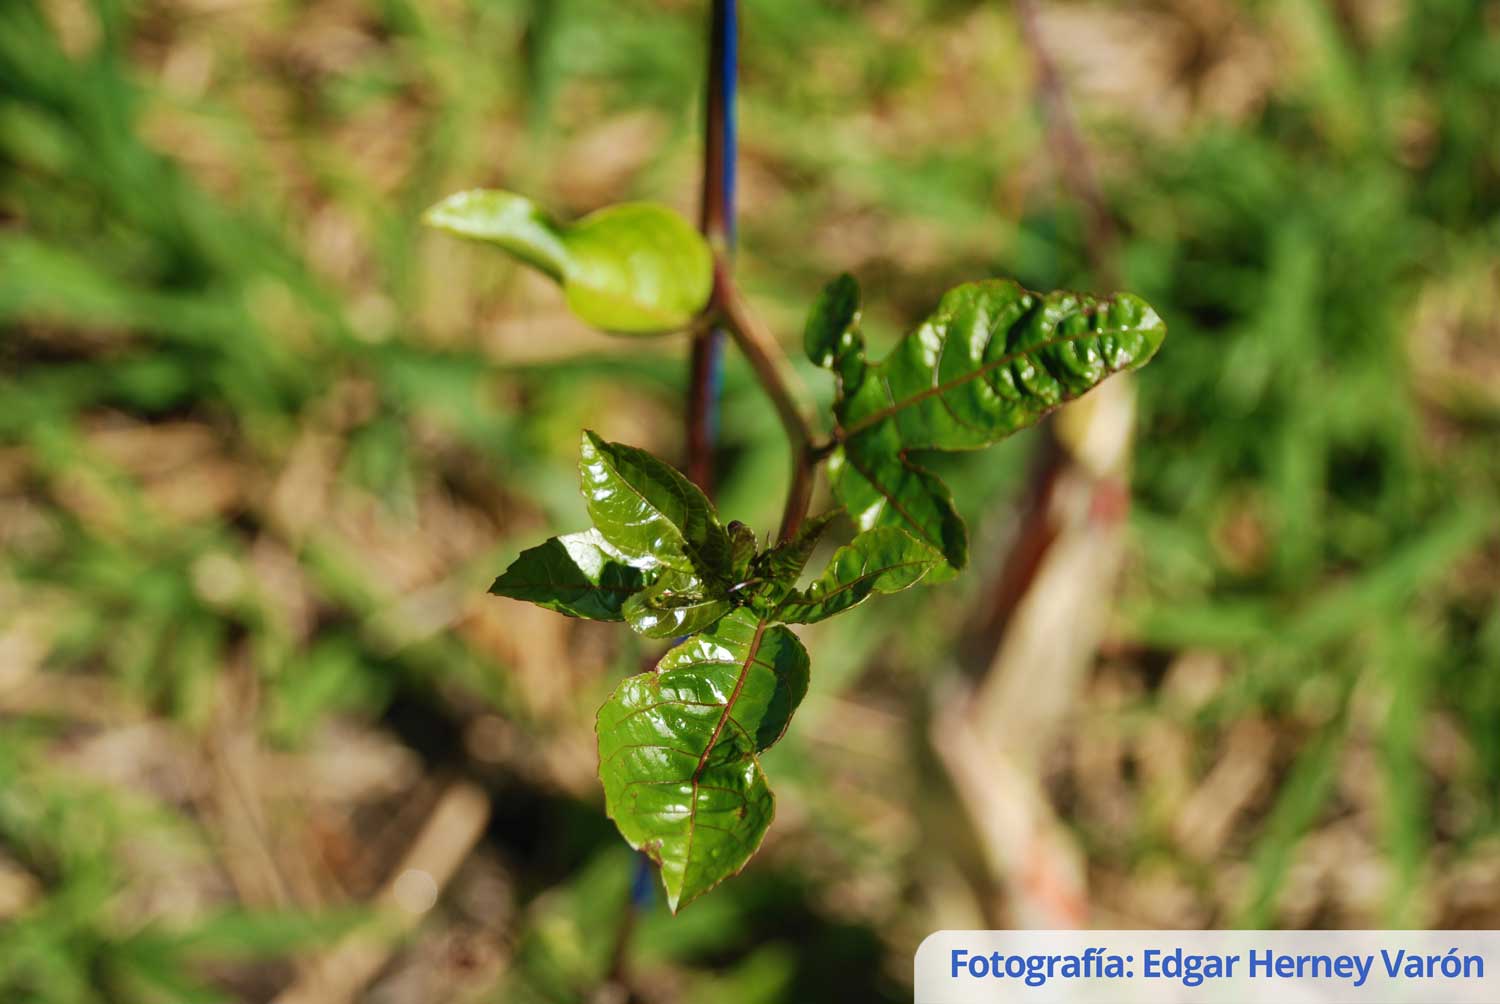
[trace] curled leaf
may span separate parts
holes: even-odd
[[[875,593],[894,593],[914,585],[942,563],[942,556],[897,527],[882,527],[856,535],[853,541],[837,550],[823,573],[805,589],[792,593],[776,611],[776,618],[789,623],[814,623],[850,609]]]
[[[757,552],[756,536],[748,525],[733,519],[727,527],[731,539],[732,565],[732,577],[737,581],[742,579],[748,574],[751,563]]]
[[[494,190],[471,190],[451,196],[429,209],[424,218],[428,224],[461,237],[495,244],[520,260],[539,269],[562,285],[569,308],[584,321],[609,331],[631,334],[661,333],[687,327],[706,306],[712,291],[712,253],[703,238],[680,216],[664,206],[647,203],[628,203],[606,208],[570,224],[558,223],[531,201],[516,194]]]
[[[464,238],[495,244],[525,263],[537,268],[559,283],[565,281],[570,255],[558,224],[532,201],[516,194],[495,190],[471,190],[454,194],[428,209],[423,219],[426,224]]]
[[[658,638],[676,638],[706,629],[731,610],[731,603],[725,593],[710,594],[710,588],[698,577],[668,570],[651,586],[630,597],[623,607],[624,617],[634,631],[647,637]]]
[[[797,531],[791,538],[776,545],[757,558],[753,567],[753,575],[757,581],[754,593],[759,608],[772,610],[795,588],[797,581],[823,533],[842,510],[834,509],[804,521]]]

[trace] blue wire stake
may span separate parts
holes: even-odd
[[[643,911],[652,905],[655,897],[654,886],[654,868],[650,858],[642,853],[637,856],[636,866],[630,889],[630,901],[634,909]]]
[[[736,0],[714,0],[710,33],[709,67],[705,106],[705,153],[700,227],[720,255],[732,255],[737,235],[736,207],[738,18]],[[726,333],[717,329],[699,337],[693,345],[691,398],[689,404],[689,474],[710,496],[712,492],[712,460],[720,433],[720,397],[723,381],[723,347]]]

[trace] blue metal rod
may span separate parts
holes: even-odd
[[[705,107],[704,168],[700,226],[718,255],[732,256],[736,235],[736,183],[737,137],[736,104],[738,45],[737,0],[713,0]],[[724,332],[715,330],[698,337],[693,346],[688,422],[688,475],[710,495],[713,487],[713,460],[719,432],[719,397],[722,384]]]
[[[737,0],[715,0],[712,33],[709,111],[707,126],[711,137],[709,142],[718,147],[718,190],[712,199],[705,197],[706,204],[717,203],[717,219],[705,219],[704,228],[711,238],[721,237],[728,252],[735,245],[736,225],[737,110],[736,105],[738,48]],[[720,235],[713,232],[715,226],[721,230]]]

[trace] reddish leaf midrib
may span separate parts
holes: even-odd
[[[690,781],[695,785],[694,801],[696,809],[696,786],[701,777],[710,756],[725,725],[729,719],[749,674],[749,670],[757,654],[768,622],[763,619],[758,622],[739,673],[734,687],[725,704],[724,709],[711,734]]]
[[[995,370],[1042,351],[1091,338],[1140,332],[1142,327],[1103,328],[1067,336],[1061,336],[1030,347],[1009,352],[945,382],[932,384],[897,401],[892,394],[892,403],[855,421],[850,427],[840,429],[843,438],[850,438],[911,407],[935,395],[940,396],[955,388],[986,376]],[[1110,375],[1121,371],[1107,366]]]

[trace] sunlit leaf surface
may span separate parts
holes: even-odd
[[[1050,411],[1090,390],[1111,375],[1144,366],[1162,344],[1166,328],[1156,313],[1140,299],[1127,293],[1101,299],[1071,292],[1035,294],[1006,279],[965,284],[947,292],[932,315],[877,364],[865,365],[850,293],[841,279],[815,305],[807,341],[813,360],[836,371],[840,378],[835,413],[839,446],[829,464],[833,491],[862,529],[897,525],[943,553],[955,570],[967,562],[967,537],[945,485],[908,458],[911,450],[967,450],[989,445],[1037,422]]]
[[[552,538],[540,545],[523,551],[490,588],[490,593],[533,603],[571,616],[599,620],[620,620],[626,601],[645,587],[649,578],[645,572],[628,564],[615,554],[597,530],[591,530]]]
[[[590,516],[602,537],[632,564],[643,569],[667,568],[713,580],[728,575],[732,562],[732,544],[707,497],[674,467],[638,448],[607,442],[591,432],[583,433],[580,461],[582,489]]]
[[[658,333],[685,328],[707,306],[712,288],[712,255],[705,241],[686,221],[667,207],[649,203],[629,203],[605,208],[570,224],[558,223],[527,198],[504,191],[472,190],[453,195],[427,210],[426,223],[461,237],[494,244],[561,283],[569,308],[584,321],[611,332],[634,334]]]
[[[668,901],[673,910],[695,899],[744,866],[760,844],[774,813],[774,800],[756,755],[778,741],[808,687],[808,660],[805,650],[788,628],[770,625],[743,607],[667,653],[654,671],[625,679],[601,709],[597,724],[601,775],[609,814],[629,843],[659,863]]]
[[[825,619],[851,608],[876,593],[894,593],[914,585],[942,562],[940,555],[899,528],[881,527],[858,534],[849,544],[836,551],[824,572],[805,589],[794,592],[776,611],[777,618],[789,623],[811,623]]]

